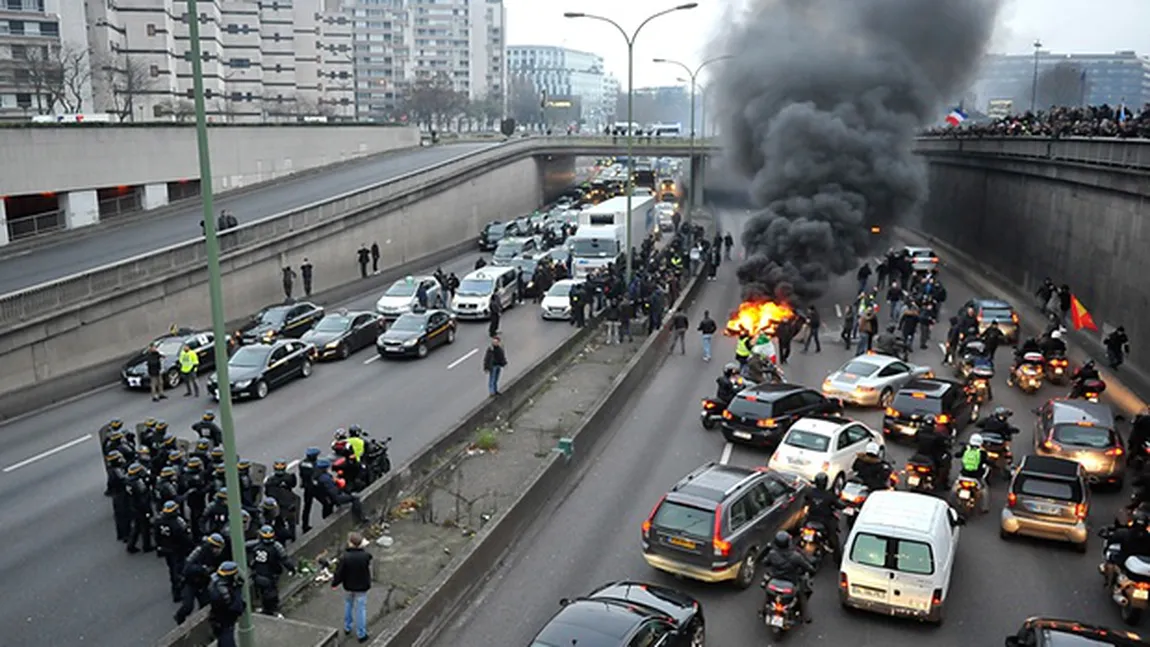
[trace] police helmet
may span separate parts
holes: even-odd
[[[223,463],[215,463],[213,470],[214,474],[221,475],[226,473],[226,465]]]
[[[107,435],[106,440],[110,442],[116,442],[120,441],[125,437],[122,431],[113,430]]]
[[[205,438],[201,438],[196,442],[195,449],[196,452],[207,453],[211,451],[211,444],[209,440]]]
[[[826,490],[828,486],[829,478],[825,472],[821,472],[816,474],[814,478],[814,484],[818,489],[822,490]]]
[[[174,446],[176,441],[176,437],[169,433],[165,433],[161,440],[161,446],[169,447]]]
[[[235,576],[238,572],[238,566],[236,562],[228,560],[222,563],[217,570],[217,574],[221,577],[227,577],[229,578]]]
[[[273,468],[275,472],[282,472],[286,471],[287,467],[287,461],[281,458],[277,458],[273,463]]]
[[[179,511],[179,506],[177,502],[172,500],[167,500],[169,501],[165,501],[162,507],[162,513],[166,515],[176,515]]]
[[[924,426],[931,427],[937,425],[937,420],[934,415],[929,415],[924,418],[923,422]]]
[[[123,454],[118,450],[112,450],[105,455],[105,462],[111,463],[123,460]]]
[[[994,410],[993,415],[998,418],[1003,420],[1007,419],[1013,415],[1013,411],[1008,408],[1003,406],[999,406]]]
[[[275,540],[275,532],[273,527],[269,525],[262,525],[259,530],[259,537],[266,541]]]
[[[116,419],[112,419],[109,423],[110,430],[120,430],[123,426],[123,421],[117,417]]]
[[[137,453],[140,458],[150,460],[151,456],[151,449],[147,444],[138,446]]]
[[[879,445],[875,442],[871,442],[866,445],[865,449],[865,453],[868,455],[876,458],[880,456],[880,449]]]
[[[185,469],[189,471],[200,471],[203,467],[203,463],[202,459],[198,456],[193,456],[188,459],[185,465]]]
[[[321,459],[316,462],[316,468],[320,470],[325,470],[330,468],[331,464],[330,460],[326,459]]]
[[[149,428],[155,428],[157,425],[157,419],[150,417],[144,421],[144,425]]]
[[[969,446],[976,448],[981,448],[983,445],[983,438],[981,434],[975,433],[970,437],[969,442]]]
[[[785,531],[778,531],[775,536],[773,542],[775,547],[782,550],[790,549],[791,545],[792,539],[790,534]]]
[[[268,511],[276,509],[278,507],[278,503],[276,499],[272,497],[268,496],[263,498],[261,505],[261,508]]]
[[[350,437],[359,437],[363,430],[358,424],[354,424],[349,426],[348,433]]]
[[[340,440],[344,440],[348,437],[346,431],[342,428],[340,428],[335,431],[334,436],[334,440],[338,441]]]
[[[225,455],[223,448],[219,447],[215,447],[210,450],[209,456],[213,461],[218,462],[223,460]]]
[[[169,426],[167,422],[163,420],[158,420],[155,426],[157,430],[162,432],[168,430]]]
[[[178,474],[176,469],[172,466],[164,466],[160,472],[160,477],[166,479],[175,478]]]
[[[206,410],[202,415],[202,420],[206,422],[214,421],[216,415],[214,411],[210,410]]]
[[[204,538],[205,544],[212,548],[221,549],[225,547],[225,541],[222,535],[218,533],[213,533]]]
[[[240,459],[237,463],[237,469],[240,471],[245,471],[250,469],[251,465],[251,461],[246,459]]]
[[[227,501],[227,487],[221,487],[215,494],[215,498],[220,501]]]
[[[133,462],[128,468],[127,472],[129,476],[135,476],[139,475],[143,473],[145,469],[143,465],[137,462]]]
[[[313,459],[321,454],[321,450],[316,447],[308,447],[305,452],[305,457]]]
[[[184,455],[181,449],[176,448],[169,451],[167,456],[169,462],[179,462],[184,459]]]

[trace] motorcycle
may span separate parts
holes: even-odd
[[[1083,399],[1091,402],[1098,403],[1100,394],[1106,390],[1106,383],[1100,379],[1088,379],[1074,385],[1068,395],[1068,399]]]
[[[955,364],[955,372],[957,376],[965,380],[969,378],[975,366],[978,361],[990,361],[985,343],[978,339],[974,339],[965,343],[960,349]]]
[[[1044,359],[1041,353],[1033,352],[1024,353],[1022,360],[1014,370],[1012,381],[1019,389],[1028,394],[1032,394],[1038,391],[1044,381]]]
[[[967,390],[972,408],[971,419],[976,419],[981,411],[981,406],[992,399],[991,388],[990,384],[995,372],[993,364],[986,361],[973,366],[967,376]]]
[[[788,580],[773,578],[763,582],[762,587],[767,591],[763,609],[761,614],[774,639],[779,640],[785,632],[803,624],[798,602],[798,596],[803,594],[798,585]]]
[[[827,529],[820,521],[808,521],[801,527],[798,540],[798,548],[811,562],[817,570],[821,567],[822,561],[831,551],[827,537]]]
[[[954,493],[955,503],[964,518],[970,517],[979,507],[979,502],[984,495],[980,483],[975,479],[964,476],[960,476],[957,480],[954,487]]]
[[[921,454],[915,454],[908,461],[905,467],[905,474],[904,478],[907,491],[928,494],[934,493],[937,489],[937,481],[945,482],[945,479],[937,478],[935,466],[933,460]]]
[[[995,432],[982,431],[983,447],[990,461],[988,477],[999,474],[1003,477],[1004,481],[1009,481],[1013,464],[1012,450],[1009,438],[1002,434]]]
[[[846,516],[847,521],[848,532],[852,529],[859,511],[871,492],[869,487],[857,479],[852,479],[845,483],[840,493],[840,500],[845,503],[845,507],[841,513]]]
[[[1099,570],[1108,585],[1112,600],[1118,605],[1123,622],[1132,626],[1139,624],[1143,613],[1150,605],[1150,556],[1129,556],[1122,565],[1114,563],[1120,551],[1120,544],[1108,541],[1114,529],[1104,528],[1098,534],[1105,540],[1102,549],[1102,562],[1099,566]]]
[[[704,398],[701,402],[701,407],[700,418],[702,426],[705,430],[712,430],[718,425],[722,418],[722,414],[726,407],[722,402],[712,398]]]
[[[341,489],[350,492],[359,492],[392,470],[389,454],[389,444],[393,438],[377,439],[363,433],[364,450],[360,459],[356,460],[354,453],[346,440],[338,440],[332,443],[332,449],[335,455],[331,468]]]
[[[1045,358],[1044,378],[1052,384],[1059,385],[1065,385],[1069,378],[1069,364],[1067,359],[1064,354],[1060,353],[1055,355]]]

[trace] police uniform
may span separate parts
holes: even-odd
[[[275,539],[275,530],[270,526],[265,525],[259,529],[259,538],[247,543],[247,554],[256,594],[260,596],[262,613],[273,615],[278,613],[279,602],[278,581],[284,571],[294,572],[296,567],[281,543]]]
[[[217,569],[222,560],[222,551],[225,543],[221,535],[215,534],[209,536],[187,556],[183,571],[181,598],[181,605],[174,616],[177,624],[181,624],[193,611],[197,602],[201,608],[208,605],[208,587],[212,573]]]
[[[137,462],[128,468],[127,490],[131,515],[131,528],[127,540],[127,552],[132,553],[140,552],[136,545],[141,539],[144,553],[153,551],[151,522],[152,510],[151,490],[143,475],[145,468]]]
[[[237,579],[238,567],[232,560],[221,564],[215,575],[211,578],[208,588],[208,597],[210,605],[209,623],[220,647],[236,647],[235,636],[235,624],[246,608]]]
[[[183,575],[185,561],[189,554],[195,547],[195,541],[190,526],[179,514],[180,507],[177,502],[169,500],[163,503],[160,516],[156,521],[154,527],[157,551],[165,560],[168,569],[173,601],[177,603],[182,601]]]
[[[116,453],[111,453],[108,458],[108,487],[112,501],[112,506],[117,540],[126,542],[131,534],[132,514],[131,503],[128,488],[128,478],[122,457]]]
[[[317,497],[318,487],[316,481],[317,471],[315,463],[320,454],[320,449],[312,447],[307,449],[303,460],[298,464],[299,478],[303,493],[303,506],[301,520],[302,531],[306,533],[311,529],[310,519],[313,503]]]

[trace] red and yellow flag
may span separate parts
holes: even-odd
[[[1088,311],[1076,297],[1071,295],[1071,306],[1070,311],[1072,324],[1075,330],[1079,330],[1086,329],[1094,331],[1099,331],[1092,317]]]

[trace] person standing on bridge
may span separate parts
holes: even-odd
[[[296,274],[294,270],[289,266],[284,266],[282,269],[282,282],[286,300],[292,300],[293,287]]]
[[[368,274],[367,267],[371,257],[371,253],[365,244],[362,244],[357,253],[357,258],[361,274],[361,278],[367,278]]]
[[[303,283],[305,295],[306,297],[310,297],[312,293],[313,277],[313,266],[306,256],[300,266],[300,273]]]
[[[370,251],[372,262],[372,270],[373,274],[378,274],[380,270],[379,267],[379,263],[381,255],[381,251],[377,242],[373,242]]]

